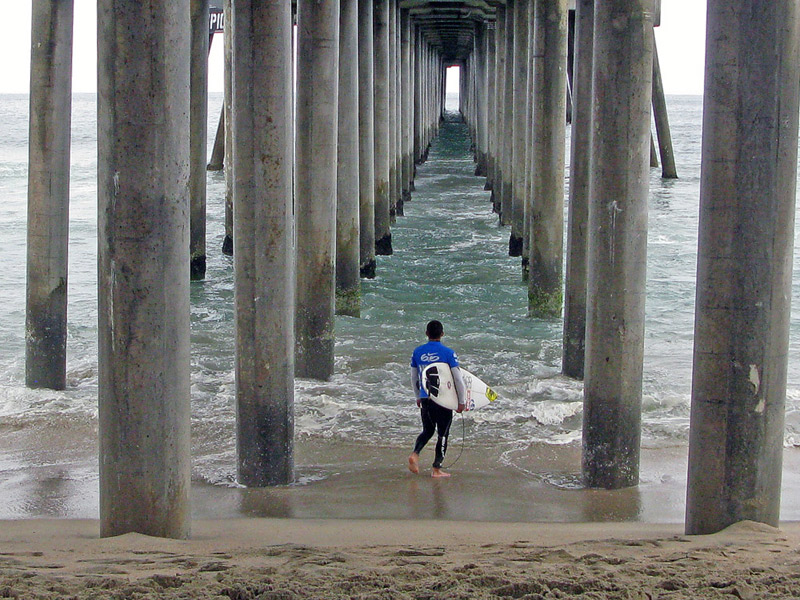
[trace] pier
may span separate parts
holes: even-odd
[[[226,0],[224,5],[204,0],[98,0],[98,22],[100,519],[102,536],[135,532],[177,538],[190,536],[189,281],[203,281],[207,251],[233,253],[235,276],[237,455],[239,484],[256,487],[293,482],[294,378],[329,379],[334,372],[335,314],[359,317],[361,278],[381,277],[379,257],[396,253],[391,230],[414,198],[415,167],[425,162],[443,117],[446,69],[460,67],[460,112],[472,138],[476,176],[483,179],[500,226],[508,232],[508,260],[519,261],[520,285],[527,286],[530,319],[564,319],[563,373],[584,380],[582,474],[584,486],[613,489],[636,486],[639,478],[648,196],[654,122],[663,177],[677,177],[652,27],[659,25],[659,3],[652,0],[513,0],[499,1],[385,0]],[[686,532],[711,533],[743,518],[778,525],[800,94],[800,23],[794,3],[779,0],[764,8],[753,0],[709,1],[698,274]],[[68,226],[69,131],[71,0],[34,0],[34,50],[32,54],[26,383],[59,390],[66,385],[66,242]],[[222,35],[226,49],[226,99],[210,162],[205,159],[208,44]],[[225,248],[205,248],[205,169],[225,169],[228,191]],[[567,224],[564,220],[565,133],[569,116],[571,133]]]

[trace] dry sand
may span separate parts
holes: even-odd
[[[260,519],[197,521],[190,541],[156,539],[134,534],[99,540],[97,521],[57,520],[0,521],[0,598],[228,598],[233,600],[313,598],[408,599],[556,598],[635,599],[719,598],[730,599],[800,598],[800,523],[786,523],[781,530],[745,521],[713,536],[683,536],[679,525],[649,525],[633,523],[530,524],[433,521]]]

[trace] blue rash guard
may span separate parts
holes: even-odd
[[[427,398],[428,394],[419,383],[422,378],[422,373],[426,366],[438,362],[443,362],[448,364],[452,369],[459,367],[458,357],[455,352],[440,341],[430,341],[418,347],[413,351],[411,361],[411,367],[416,369],[417,375],[415,383],[416,390],[419,398]]]

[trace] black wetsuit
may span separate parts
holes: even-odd
[[[429,398],[422,398],[420,407],[423,430],[417,438],[414,449],[415,454],[419,454],[423,448],[431,438],[435,432],[438,432],[433,468],[441,468],[446,452],[450,426],[452,421],[453,411],[439,405]]]

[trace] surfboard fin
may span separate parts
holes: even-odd
[[[485,394],[487,398],[490,402],[494,402],[497,399],[498,395],[495,391],[490,388],[487,387]]]

